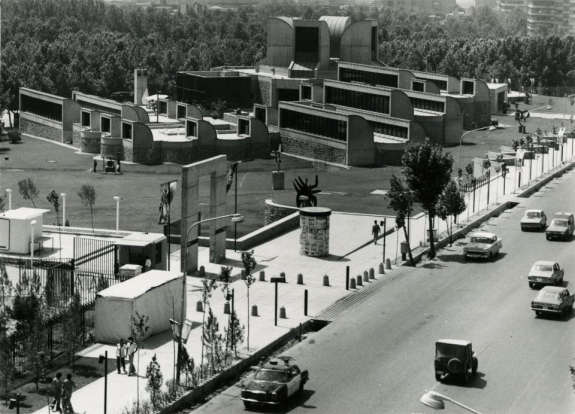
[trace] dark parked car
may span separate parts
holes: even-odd
[[[435,380],[440,381],[447,375],[460,377],[466,384],[469,380],[471,375],[477,374],[478,364],[478,359],[472,349],[472,343],[465,340],[444,339],[436,341],[436,352],[434,365],[435,367]]]
[[[304,389],[304,385],[309,379],[309,375],[307,370],[301,371],[297,365],[291,364],[287,358],[283,363],[277,360],[272,360],[257,369],[252,379],[244,385],[241,395],[245,408],[248,409],[257,404],[274,405],[279,405],[284,403],[295,393]]]

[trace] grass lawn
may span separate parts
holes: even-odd
[[[104,364],[99,364],[97,358],[92,358],[78,357],[75,362],[75,367],[74,371],[68,366],[49,372],[47,376],[50,380],[55,377],[57,372],[62,372],[62,379],[63,381],[68,373],[72,373],[72,379],[79,389],[95,381],[104,376]],[[51,384],[39,384],[37,390],[35,383],[31,382],[14,389],[9,396],[14,398],[17,393],[21,393],[20,400],[20,413],[25,414],[32,413],[44,407],[52,402]],[[9,410],[5,400],[0,401],[0,413],[7,414],[17,412],[14,410]],[[115,360],[109,357],[107,363],[109,373],[115,371]],[[74,405],[74,395],[72,395],[72,405]]]
[[[116,203],[112,197],[119,196],[123,198],[120,204],[120,228],[124,230],[162,232],[162,226],[157,224],[159,202],[160,184],[168,181],[181,179],[179,174],[169,173],[174,167],[167,165],[149,166],[149,173],[126,173],[120,176],[92,173],[92,155],[78,153],[72,149],[38,139],[24,137],[21,144],[0,143],[0,190],[12,188],[12,207],[32,206],[31,202],[23,199],[18,192],[17,181],[28,177],[33,180],[40,193],[35,207],[52,210],[45,215],[45,224],[56,223],[56,217],[45,197],[52,190],[66,194],[66,214],[71,226],[92,227],[90,209],[82,204],[77,193],[83,183],[93,184],[97,194],[97,200],[93,211],[94,228],[115,228]],[[238,225],[238,238],[263,226],[264,199],[271,198],[280,204],[295,205],[295,192],[292,182],[298,176],[313,182],[317,174],[322,193],[317,195],[319,205],[339,211],[373,214],[391,214],[384,196],[369,194],[375,190],[387,190],[391,174],[401,175],[401,167],[353,168],[349,170],[330,172],[314,170],[312,163],[284,155],[281,168],[285,173],[285,190],[273,192],[271,172],[277,168],[273,158],[242,162],[238,177],[238,212],[244,215],[245,221]],[[509,146],[512,139],[522,137],[517,128],[518,123],[510,116],[493,116],[502,124],[507,124],[508,128],[491,131],[477,131],[466,134],[461,150],[461,164],[462,168],[474,157],[483,157],[487,151],[498,151],[501,145]],[[561,121],[531,117],[527,122],[527,132],[533,132],[537,127],[550,131],[552,125],[560,126]],[[200,183],[200,207],[204,216],[209,217],[209,181],[205,176]],[[179,189],[172,204],[173,220],[180,218],[180,194]],[[234,185],[227,195],[227,213],[234,213]],[[453,154],[456,168],[459,155],[459,145],[444,149]],[[549,98],[535,96],[533,107],[545,105]],[[233,226],[228,226],[228,237],[233,237]],[[209,226],[203,226],[203,230],[207,232]],[[557,101],[564,98],[552,98]]]

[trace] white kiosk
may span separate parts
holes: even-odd
[[[0,251],[18,254],[30,254],[32,233],[31,233],[32,221],[36,221],[34,228],[34,250],[43,250],[43,243],[52,239],[48,237],[42,237],[43,229],[43,214],[50,211],[46,209],[29,208],[23,207],[14,210],[10,210],[0,215]]]

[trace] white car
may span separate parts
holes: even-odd
[[[484,258],[490,260],[497,255],[498,255],[502,246],[502,239],[492,233],[484,232],[476,232],[471,235],[469,244],[463,249],[465,259],[474,258]]]
[[[525,212],[525,214],[521,220],[520,225],[522,231],[530,230],[532,229],[541,231],[545,229],[547,221],[547,217],[543,210],[537,209],[530,209]]]
[[[557,262],[547,261],[536,261],[530,271],[528,277],[529,287],[533,288],[537,285],[544,285],[542,284],[558,286],[562,284],[564,276],[564,271]]]

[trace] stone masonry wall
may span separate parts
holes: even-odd
[[[20,120],[20,129],[21,133],[28,134],[52,140],[59,142],[62,142],[62,130],[49,126],[38,123],[21,117]]]
[[[261,102],[262,104],[267,106],[271,106],[271,82],[264,81],[258,80],[260,97],[261,97]]]
[[[117,153],[120,152],[120,158],[121,160],[125,160],[124,155],[124,149],[123,145],[117,145],[101,144],[100,149],[102,155],[106,158],[110,157],[110,156],[115,160],[117,156]]]
[[[99,154],[101,150],[100,139],[92,138],[80,138],[80,148],[83,153],[94,154]]]
[[[73,140],[72,145],[76,147],[77,148],[81,148],[81,130],[76,128],[76,126],[75,125],[73,129],[72,136]]]
[[[288,153],[329,162],[337,163],[346,165],[346,155],[344,150],[312,142],[302,140],[282,135],[281,137],[282,151]]]
[[[275,204],[271,199],[265,200],[264,217],[264,225],[268,225],[273,223],[298,211],[298,208],[294,207],[279,205]]]

